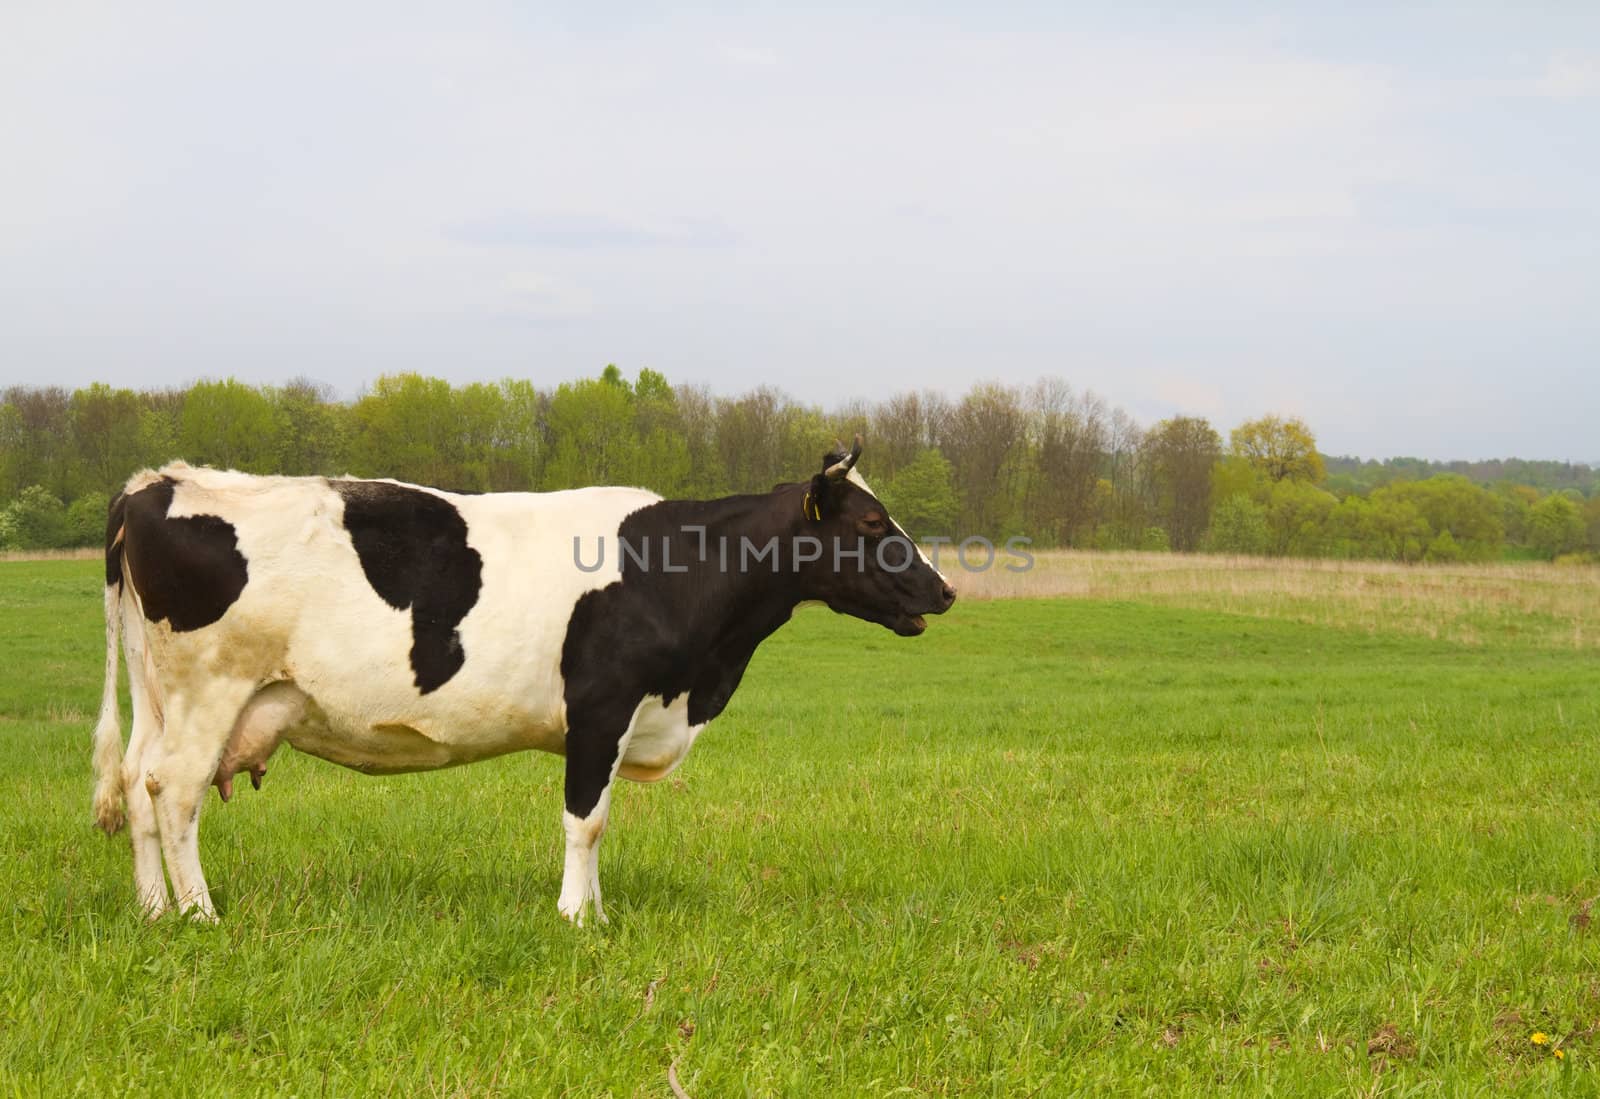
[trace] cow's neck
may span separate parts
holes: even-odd
[[[745,656],[790,618],[795,607],[806,598],[800,577],[792,570],[793,539],[808,532],[800,509],[804,486],[783,486],[769,494],[736,496],[706,501],[669,501],[661,505],[661,531],[671,543],[674,565],[688,564],[687,573],[659,573],[678,592],[688,634],[685,640],[706,650],[743,650]],[[770,554],[756,561],[755,554],[777,539],[777,569]]]

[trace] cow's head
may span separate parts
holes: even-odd
[[[806,485],[801,507],[807,533],[822,542],[821,558],[809,564],[805,573],[806,597],[826,603],[831,609],[888,627],[903,636],[913,636],[925,630],[924,615],[944,613],[953,603],[957,593],[891,517],[854,468],[863,448],[859,435],[847,454],[842,446],[823,457],[822,470]]]

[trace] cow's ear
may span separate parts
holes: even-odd
[[[824,473],[819,473],[812,478],[807,488],[802,504],[804,516],[808,521],[817,522],[837,514],[836,483]]]

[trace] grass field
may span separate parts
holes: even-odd
[[[89,741],[103,646],[94,562],[0,563],[0,874],[11,903],[0,954],[0,1093],[666,1096],[671,1063],[689,1095],[1437,1094],[1592,1093],[1600,1089],[1600,926],[1600,655],[1557,630],[1492,630],[1452,640],[1329,613],[1311,623],[1092,597],[963,603],[914,641],[822,612],[806,612],[758,653],[739,695],[675,777],[654,787],[622,786],[602,861],[610,927],[574,930],[558,919],[560,761],[527,754],[433,775],[372,779],[283,751],[262,790],[207,807],[201,847],[224,921],[212,928],[135,917],[128,847],[89,828]]]

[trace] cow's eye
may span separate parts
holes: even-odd
[[[876,537],[884,535],[887,531],[887,524],[881,516],[874,513],[863,518],[858,525],[859,531],[866,535]]]

